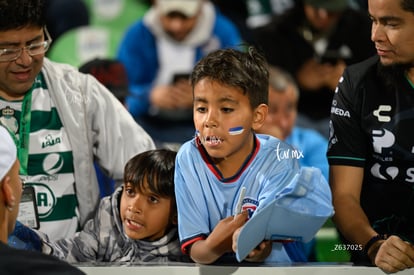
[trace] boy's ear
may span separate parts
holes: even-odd
[[[177,209],[175,203],[175,201],[171,203],[174,205],[171,206],[170,219],[171,224],[176,226],[177,224],[178,226],[178,214]]]
[[[265,121],[268,113],[268,106],[265,104],[260,104],[259,106],[255,108],[254,113],[252,129],[256,131],[256,130],[261,128]]]
[[[172,225],[177,226],[178,224],[178,212],[176,204],[175,197],[171,200],[170,210],[169,221]]]
[[[177,213],[173,213],[175,214],[172,216],[172,224],[174,225],[178,225],[178,218]]]

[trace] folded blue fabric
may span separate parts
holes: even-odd
[[[308,167],[302,167],[300,171],[290,183],[286,187],[286,188],[259,206],[249,220],[243,227],[237,239],[237,246],[236,257],[238,261],[242,261],[261,241],[266,240],[280,241],[284,242],[289,241],[310,242],[329,217],[334,214],[331,192],[328,184],[318,168]]]
[[[8,245],[17,249],[29,250],[36,251],[41,251],[42,247],[42,243],[41,239],[35,231],[19,222],[20,221],[16,221],[16,224],[13,232],[9,235],[8,240]]]

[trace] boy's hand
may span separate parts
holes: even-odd
[[[232,237],[234,232],[239,228],[244,225],[247,220],[248,216],[248,211],[243,211],[242,213],[235,216],[231,216],[224,219],[219,222],[209,236],[204,240],[197,241],[191,246],[190,251],[190,256],[192,260],[198,263],[207,264],[213,263],[225,253],[232,251]]]
[[[232,241],[233,233],[239,228],[244,225],[248,218],[248,211],[243,211],[242,213],[235,216],[231,216],[224,219],[220,221],[211,233],[206,240],[208,242],[208,246],[221,255],[222,255],[226,252],[232,252]]]
[[[270,241],[263,241],[254,249],[253,249],[245,259],[246,261],[253,262],[263,262],[270,254],[272,250],[272,242]]]
[[[245,259],[246,261],[253,262],[262,262],[270,255],[272,248],[272,242],[270,241],[263,241],[254,249],[253,249]],[[235,253],[237,249],[237,239],[240,233],[241,229],[241,227],[240,226],[233,234],[233,241],[232,248]]]

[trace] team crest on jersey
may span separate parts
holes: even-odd
[[[11,132],[15,134],[17,133],[19,125],[18,124],[17,120],[14,116],[15,112],[16,111],[8,106],[7,107],[1,110],[0,123],[2,125],[6,127]]]
[[[255,199],[247,197],[245,197],[242,202],[242,209],[243,211],[246,210],[248,211],[248,218],[250,219],[254,212],[257,208],[258,204],[258,201]]]

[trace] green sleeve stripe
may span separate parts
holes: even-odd
[[[353,157],[339,156],[329,156],[326,158],[331,159],[343,159],[352,160],[361,161],[365,161],[365,158],[357,158]]]

